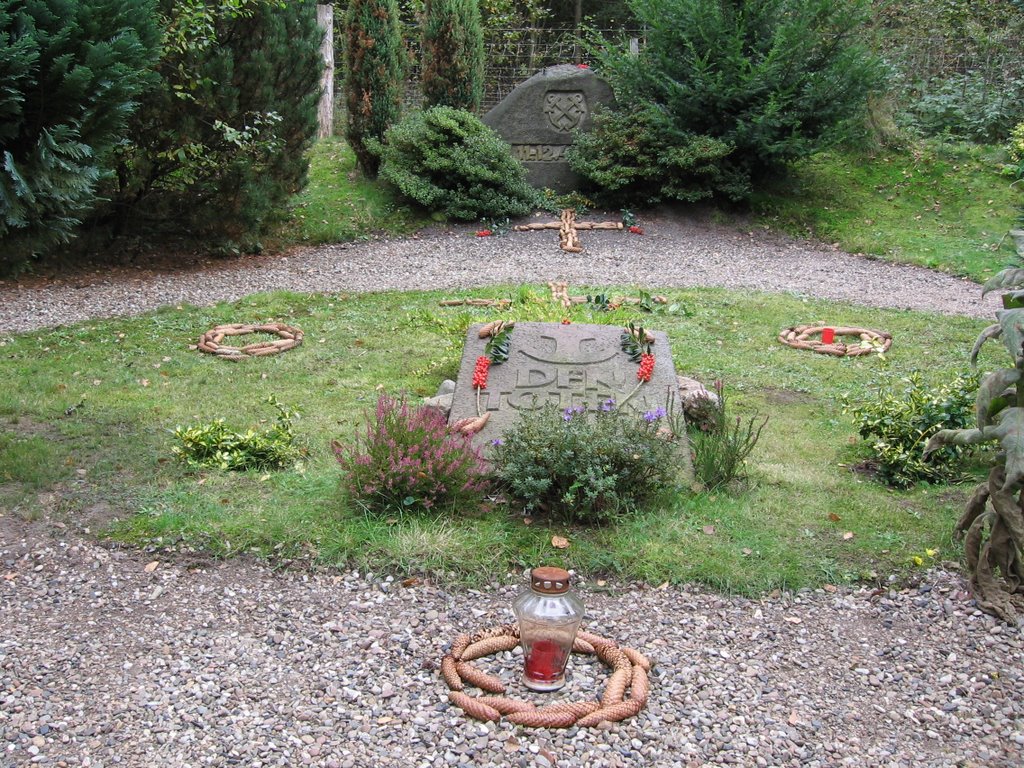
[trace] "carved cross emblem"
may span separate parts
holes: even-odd
[[[552,127],[561,132],[569,132],[580,125],[587,113],[587,106],[584,92],[550,92],[545,95],[544,113]]]

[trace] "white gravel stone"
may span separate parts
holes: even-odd
[[[999,302],[994,294],[983,300],[977,284],[918,267],[890,264],[759,229],[743,229],[677,213],[645,217],[643,237],[616,231],[583,231],[583,254],[562,253],[553,232],[524,232],[485,238],[474,237],[474,226],[460,226],[411,238],[325,246],[226,261],[206,260],[191,268],[103,267],[47,278],[0,281],[0,332],[20,332],[96,318],[136,314],[167,305],[186,303],[201,305],[240,298],[253,293],[283,289],[301,292],[376,291],[395,289],[448,289],[567,280],[573,286],[624,285],[657,290],[675,287],[720,286],[840,300],[870,306],[991,317]]]
[[[509,575],[506,586],[472,594],[423,583],[385,593],[355,573],[279,571],[241,560],[212,565],[169,561],[147,574],[148,556],[42,532],[44,527],[0,520],[0,762],[4,766],[297,766],[537,766],[604,768],[619,766],[927,766],[981,765],[1008,768],[1024,765],[1024,641],[1020,628],[994,624],[976,609],[960,576],[939,570],[925,574],[926,601],[917,587],[878,595],[865,587],[752,600],[722,596],[693,587],[660,589],[611,581],[599,594],[582,589],[591,630],[642,650],[654,660],[649,706],[635,719],[601,728],[549,731],[473,722],[449,704],[436,666],[455,634],[511,620],[510,603],[522,580]],[[522,654],[514,651],[474,662],[507,681],[511,695],[538,701],[590,699],[603,685],[608,670],[590,657],[573,657],[567,688],[558,694],[530,694],[518,680]],[[165,589],[155,600],[142,600],[155,582]]]

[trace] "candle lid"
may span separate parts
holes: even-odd
[[[531,585],[533,590],[546,594],[562,594],[568,591],[570,586],[570,574],[564,569],[548,566],[544,566],[531,569]]]

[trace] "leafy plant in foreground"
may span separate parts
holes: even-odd
[[[450,433],[444,416],[433,408],[411,408],[404,396],[396,399],[381,392],[373,416],[368,416],[365,429],[350,447],[334,440],[332,447],[338,462],[346,471],[345,485],[352,498],[375,513],[424,512],[451,509],[475,511],[480,508],[488,487],[486,464],[467,436]]]
[[[744,476],[744,462],[756,445],[768,420],[767,416],[757,425],[759,416],[755,414],[744,426],[739,415],[733,419],[727,415],[724,385],[719,379],[714,382],[715,397],[706,399],[706,405],[701,408],[700,428],[691,429],[689,436],[695,478],[708,491],[722,487]]]
[[[959,429],[967,426],[973,413],[974,394],[978,381],[975,375],[961,375],[938,387],[926,387],[919,372],[914,371],[903,379],[903,388],[898,391],[879,387],[875,399],[852,403],[848,396],[843,397],[844,411],[852,415],[862,438],[870,439],[873,458],[877,462],[879,479],[892,487],[906,488],[920,481],[935,482],[959,481],[963,478],[956,465],[968,449],[950,445],[934,451],[926,462],[923,450],[930,437],[942,429]]]
[[[664,408],[649,412],[641,417],[616,409],[614,401],[605,401],[590,415],[583,406],[561,409],[551,405],[523,412],[516,423],[495,446],[493,456],[496,474],[510,492],[528,510],[579,523],[599,523],[611,520],[618,514],[636,509],[643,502],[676,485],[684,468],[681,454],[666,427]]]
[[[178,427],[173,434],[180,444],[172,447],[172,453],[193,469],[212,468],[237,471],[279,469],[293,464],[301,454],[294,442],[293,421],[298,413],[287,410],[272,395],[265,401],[276,409],[278,414],[275,424],[266,430],[250,429],[244,432],[237,432],[226,426],[225,419],[220,418],[208,423],[189,427]]]
[[[997,312],[997,322],[984,330],[972,350],[971,360],[974,365],[981,347],[988,339],[1001,338],[1014,366],[996,370],[983,378],[978,389],[975,410],[977,428],[942,430],[932,437],[925,450],[926,457],[950,445],[960,446],[996,441],[1001,447],[987,479],[976,488],[955,528],[956,534],[965,536],[965,551],[972,587],[980,607],[1010,622],[1015,622],[1018,611],[1024,609],[1024,517],[1021,494],[1024,483],[1024,321],[1024,268],[1016,267],[1001,271],[984,284],[983,294],[993,290],[1007,290],[1002,299],[1005,309]],[[1024,232],[1014,230],[1019,255],[1024,256]]]

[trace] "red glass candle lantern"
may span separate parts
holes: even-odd
[[[584,606],[578,597],[570,591],[570,574],[563,569],[552,567],[538,567],[531,570],[531,585],[513,601],[513,609],[518,620],[525,663],[523,681],[527,688],[538,691],[553,691],[562,688],[565,683],[564,671],[578,629],[584,614]]]

